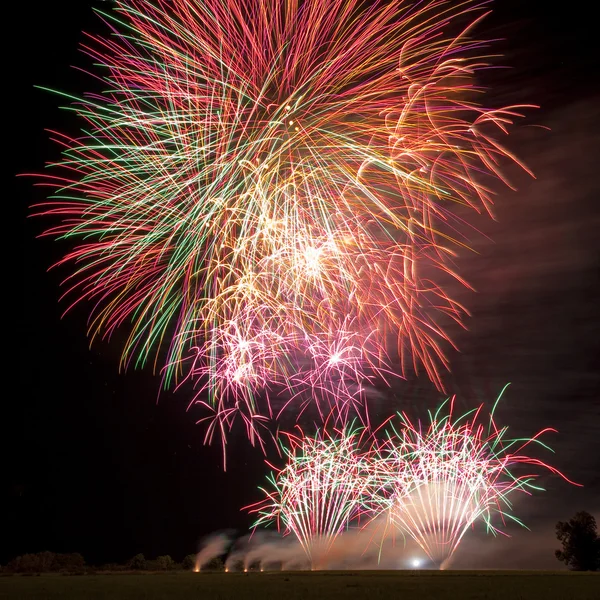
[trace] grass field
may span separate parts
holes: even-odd
[[[360,571],[334,572],[204,573],[114,574],[71,576],[49,575],[27,577],[19,576],[0,577],[0,599],[81,599],[166,600],[192,599],[199,600],[279,600],[383,598],[389,599],[434,600],[456,599],[461,600],[481,599],[492,600],[600,600],[600,574],[559,572],[471,571]]]

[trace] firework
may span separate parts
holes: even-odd
[[[339,534],[347,528],[351,520],[361,511],[362,497],[368,485],[369,473],[368,464],[359,450],[360,435],[357,431],[337,431],[332,435],[321,433],[313,437],[301,437],[289,436],[290,446],[282,446],[287,463],[281,470],[277,470],[269,476],[270,489],[262,489],[266,496],[265,500],[249,508],[260,515],[254,527],[275,522],[284,535],[293,534],[302,546],[312,569],[321,568],[327,564],[327,556]]]
[[[483,520],[489,532],[494,534],[503,533],[497,518],[504,525],[507,519],[523,525],[511,512],[512,496],[519,492],[528,494],[541,488],[534,483],[539,475],[529,469],[541,467],[565,478],[558,470],[524,452],[529,445],[536,444],[548,448],[539,438],[551,429],[544,429],[532,438],[522,439],[508,439],[506,427],[499,429],[495,424],[492,411],[487,425],[478,422],[482,407],[453,420],[451,403],[448,415],[441,417],[441,408],[432,416],[429,427],[425,430],[413,424],[405,414],[401,415],[401,426],[399,430],[393,428],[387,439],[378,449],[374,468],[376,472],[375,514],[387,513],[392,524],[417,542],[433,562],[443,567],[453,554],[467,530],[479,519]]]
[[[497,141],[518,114],[517,109],[487,110],[473,102],[474,74],[486,64],[480,56],[483,46],[469,34],[482,15],[483,3],[434,1],[422,3],[339,0],[116,0],[114,11],[100,14],[112,31],[110,37],[90,37],[83,50],[103,68],[98,73],[104,92],[75,100],[70,109],[85,123],[78,138],[55,134],[65,153],[42,182],[55,191],[39,212],[60,219],[46,234],[74,244],[61,262],[74,266],[65,294],[73,303],[91,302],[89,335],[107,338],[123,326],[128,332],[122,355],[122,366],[152,364],[162,369],[165,387],[192,379],[197,387],[196,399],[211,409],[217,427],[225,435],[234,417],[241,413],[252,436],[258,423],[273,416],[272,392],[286,391],[289,398],[314,398],[323,414],[338,406],[343,420],[349,407],[361,402],[365,383],[388,373],[393,362],[422,369],[441,388],[440,370],[447,367],[445,318],[460,322],[466,310],[448,295],[448,280],[462,281],[452,266],[456,247],[463,245],[462,206],[490,212],[492,198],[485,176],[501,177],[501,162],[512,157]]]

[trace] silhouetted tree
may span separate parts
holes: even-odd
[[[174,560],[168,555],[164,555],[156,558],[156,565],[158,570],[170,570],[174,568],[175,564]]]
[[[224,565],[223,560],[219,557],[213,557],[207,564],[202,567],[202,570],[220,571],[224,570]]]
[[[554,551],[557,559],[565,563],[571,570],[580,571],[594,571],[600,569],[600,539],[597,534],[597,526],[594,517],[588,513],[584,511],[578,513],[567,522],[558,522],[556,526],[556,534],[558,539],[562,544],[563,549]]]
[[[195,566],[196,560],[196,554],[190,554],[185,557],[182,562],[182,568],[185,570],[193,570]]]
[[[130,569],[135,570],[145,570],[147,567],[147,561],[142,553],[136,555],[130,560],[128,565]]]
[[[245,568],[245,564],[243,560],[230,560],[230,559],[226,561],[225,566],[226,570],[230,572],[235,572],[239,571],[243,572]]]
[[[80,553],[70,553],[68,554],[55,554],[54,561],[52,567],[52,571],[73,572],[79,572],[85,567],[85,561],[83,557]]]
[[[27,554],[14,558],[8,565],[8,570],[17,573],[25,573],[62,572],[79,572],[84,568],[85,564],[83,556],[78,553],[62,554],[45,551],[46,552]]]
[[[54,570],[55,558],[55,554],[51,552],[46,551],[44,552],[29,554],[25,554],[14,559],[7,565],[12,572],[19,573],[36,573],[49,572]]]

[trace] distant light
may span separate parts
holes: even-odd
[[[421,565],[421,560],[419,559],[413,559],[411,565],[412,563],[413,568],[419,568]]]

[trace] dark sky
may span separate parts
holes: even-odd
[[[91,9],[102,1],[64,0],[60,2],[16,3],[9,26],[17,33],[5,56],[13,75],[5,77],[3,135],[10,159],[3,163],[8,188],[4,200],[14,211],[6,225],[5,265],[16,271],[5,292],[10,304],[5,348],[8,358],[3,397],[3,451],[0,563],[28,550],[81,551],[90,562],[121,561],[140,551],[149,556],[168,553],[178,559],[196,549],[199,538],[217,529],[233,527],[244,533],[251,521],[239,508],[258,499],[256,488],[266,474],[261,453],[251,447],[243,435],[230,435],[227,473],[223,473],[220,447],[204,447],[198,412],[186,413],[187,393],[157,395],[159,380],[148,371],[118,373],[119,343],[88,346],[84,309],[62,318],[59,302],[61,273],[46,270],[66,249],[57,243],[36,239],[45,223],[27,218],[28,206],[44,197],[28,180],[15,174],[40,171],[45,161],[58,155],[43,128],[75,132],[71,116],[58,110],[59,99],[32,87],[37,84],[78,94],[89,89],[89,78],[68,65],[89,67],[89,60],[77,51],[82,31],[103,32],[103,26]],[[483,36],[508,38],[499,45],[511,70],[497,71],[487,77],[495,89],[489,101],[541,104],[514,136],[510,145],[536,173],[536,181],[516,174],[519,193],[502,192],[497,201],[497,222],[483,221],[477,226],[494,240],[475,238],[476,254],[462,256],[460,269],[479,292],[461,297],[473,312],[468,331],[457,336],[461,354],[452,354],[453,374],[447,377],[448,387],[461,393],[461,407],[494,398],[505,382],[513,382],[497,415],[518,433],[531,434],[544,427],[556,427],[561,432],[548,440],[558,453],[550,461],[586,487],[574,488],[555,478],[544,478],[548,493],[518,503],[515,510],[533,529],[517,531],[508,547],[516,566],[553,566],[552,525],[582,508],[600,514],[600,386],[599,181],[597,161],[600,136],[597,36],[593,35],[591,17],[548,2],[501,0],[494,16],[481,26]],[[382,418],[399,408],[418,411],[436,406],[442,396],[424,382],[399,383],[372,401],[372,411]],[[485,542],[491,565],[502,564],[490,541]],[[20,232],[20,253],[12,245],[12,231]],[[465,542],[465,549],[478,548],[474,538]]]

